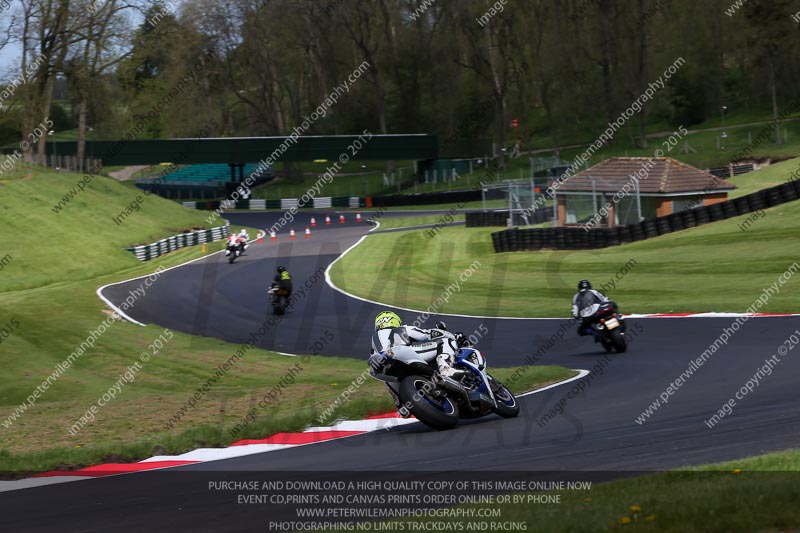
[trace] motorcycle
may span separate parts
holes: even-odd
[[[621,314],[618,313],[615,302],[608,301],[603,303],[595,303],[585,307],[580,308],[579,314],[579,318],[583,319],[594,316],[594,320],[590,327],[585,330],[599,341],[608,354],[614,349],[617,353],[622,353],[626,351],[627,347],[627,341],[625,337],[626,324]]]
[[[277,283],[273,283],[268,290],[271,306],[272,306],[274,315],[284,315],[288,304],[288,298],[289,294],[288,291],[280,289]]]
[[[242,256],[247,248],[247,244],[243,241],[238,241],[234,244],[228,241],[226,245],[226,256],[231,264],[239,257]]]
[[[440,321],[432,331],[439,335],[440,339],[450,338],[457,341],[459,349],[452,366],[466,373],[458,380],[441,376],[436,367],[434,352],[429,360],[420,358],[401,360],[392,354],[376,354],[370,357],[370,375],[374,378],[387,383],[399,398],[401,403],[420,421],[435,430],[443,430],[455,427],[459,420],[482,417],[494,413],[505,418],[513,418],[519,414],[520,408],[515,396],[499,381],[488,373],[486,358],[462,335],[449,333]]]

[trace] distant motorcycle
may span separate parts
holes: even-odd
[[[244,254],[244,253],[247,248],[247,243],[241,239],[237,239],[235,244],[228,241],[226,248],[226,255],[228,259],[231,264],[239,257]]]
[[[370,357],[370,373],[373,378],[387,383],[398,395],[401,401],[418,420],[436,430],[451,429],[461,419],[476,418],[495,413],[505,418],[513,418],[519,414],[520,408],[514,395],[500,382],[488,373],[486,359],[463,335],[449,333],[441,321],[433,331],[439,332],[442,337],[454,338],[458,342],[459,350],[453,367],[467,372],[459,381],[439,375],[435,361],[436,353],[432,352],[428,359],[415,359],[401,360],[391,355],[376,354]]]
[[[579,309],[579,318],[591,317],[594,316],[594,320],[591,325],[586,331],[598,340],[607,352],[614,350],[618,353],[622,353],[626,351],[627,347],[627,341],[625,337],[626,325],[622,316],[618,313],[616,305],[613,302],[610,301],[599,304],[596,303]]]

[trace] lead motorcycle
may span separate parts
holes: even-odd
[[[234,243],[229,240],[226,244],[226,256],[231,264],[239,257],[244,254],[248,246],[246,242],[242,239],[237,239],[235,243]]]
[[[515,397],[503,384],[488,373],[486,359],[463,335],[448,332],[444,323],[438,322],[431,334],[440,336],[433,340],[455,339],[460,347],[453,367],[465,371],[465,375],[457,380],[439,375],[436,367],[435,352],[427,359],[413,357],[402,360],[394,356],[375,354],[369,360],[371,377],[388,384],[399,397],[401,402],[417,419],[433,429],[440,430],[453,428],[460,419],[476,418],[495,413],[504,418],[513,418],[519,414],[520,408]]]

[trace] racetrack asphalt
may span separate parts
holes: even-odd
[[[66,523],[69,531],[269,531],[268,521],[294,517],[288,506],[238,505],[235,493],[209,489],[209,480],[288,478],[317,479],[347,479],[357,474],[392,473],[420,478],[447,471],[478,473],[492,471],[508,477],[525,474],[604,479],[743,457],[797,446],[800,434],[796,376],[800,375],[799,348],[789,352],[736,405],[712,430],[706,424],[800,326],[800,317],[751,318],[641,424],[635,420],[734,322],[734,318],[659,318],[629,319],[630,351],[607,356],[598,345],[576,335],[575,326],[556,320],[443,317],[451,330],[471,333],[482,323],[490,333],[478,342],[491,366],[515,366],[536,353],[535,362],[591,370],[584,379],[521,399],[521,416],[508,420],[491,417],[463,422],[454,431],[434,432],[415,424],[324,443],[152,472],[119,476],[0,493],[4,529],[11,531],[61,531]],[[136,320],[242,344],[267,315],[266,288],[279,262],[292,271],[296,287],[366,234],[368,226],[318,226],[311,239],[286,242],[260,244],[231,266],[221,253],[164,273],[130,313]],[[366,359],[373,316],[384,307],[350,298],[330,288],[323,280],[317,282],[280,325],[259,339],[257,346],[287,353],[307,353],[308,341],[329,330],[337,334],[321,353]],[[233,224],[266,228],[278,214],[226,214]],[[139,281],[107,288],[103,295],[118,303]],[[412,320],[416,314],[401,310],[402,317]]]

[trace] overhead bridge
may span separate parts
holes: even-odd
[[[103,166],[153,165],[161,162],[178,161],[182,164],[223,163],[256,163],[273,156],[272,163],[310,161],[320,159],[339,161],[341,157],[350,160],[427,160],[439,157],[437,136],[424,134],[400,134],[396,135],[373,135],[371,139],[354,135],[282,137],[187,138],[144,140],[87,141],[85,152],[87,157],[102,159]],[[48,154],[73,155],[77,153],[77,141],[48,143],[46,147]]]

